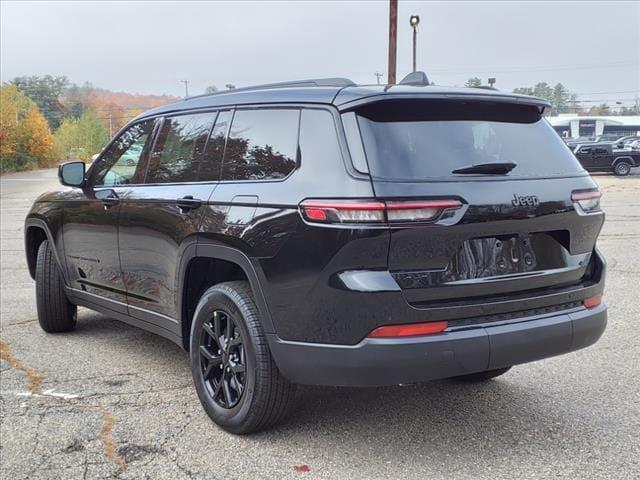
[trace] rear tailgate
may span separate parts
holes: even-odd
[[[453,217],[454,221],[392,227],[388,262],[390,271],[402,289],[408,302],[414,305],[439,304],[453,300],[489,300],[495,296],[516,292],[577,284],[587,276],[593,250],[604,219],[603,213],[588,214],[577,211],[571,199],[571,191],[593,189],[593,181],[588,177],[581,178],[533,180],[510,182],[421,183],[375,182],[376,195],[385,198],[424,198],[425,190],[431,198],[459,198],[464,205]],[[514,197],[524,195],[537,197],[537,205],[514,205]]]
[[[605,217],[598,207],[584,211],[572,198],[572,193],[597,192],[597,187],[535,106],[485,102],[403,100],[366,105],[356,112],[376,198],[388,202],[456,199],[461,206],[443,210],[430,221],[392,223],[388,262],[389,269],[411,306],[420,307],[492,303],[495,299],[575,285],[588,280],[593,271],[593,250]],[[511,165],[511,170],[486,173],[459,174],[452,172],[482,165],[491,166]],[[489,307],[484,313],[493,313]]]

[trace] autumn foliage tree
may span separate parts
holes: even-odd
[[[0,157],[2,171],[54,166],[61,160],[68,159],[88,160],[105,146],[111,136],[141,112],[178,100],[167,95],[144,95],[116,92],[98,88],[87,82],[80,86],[72,83],[64,76],[57,77],[46,75],[17,77],[1,86]],[[55,137],[50,133],[55,129]]]
[[[99,153],[109,140],[109,132],[95,115],[91,112],[85,112],[77,119],[70,118],[65,119],[55,134],[57,150],[62,158],[66,160],[77,159],[89,161],[93,155]]]
[[[12,84],[3,84],[0,88],[0,168],[3,172],[9,170],[22,170],[31,168],[53,166],[56,162],[54,151],[54,138],[49,129],[47,121],[33,101]]]

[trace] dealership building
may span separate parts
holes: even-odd
[[[640,116],[578,116],[574,114],[560,114],[559,116],[553,117],[547,117],[547,119],[556,131],[563,137],[571,138],[586,137],[592,137],[607,134],[618,134],[621,136],[640,135]]]

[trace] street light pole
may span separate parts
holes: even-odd
[[[417,37],[417,26],[421,18],[417,15],[412,15],[410,18],[410,25],[412,26],[413,30],[413,72],[417,71],[416,64],[416,59]]]

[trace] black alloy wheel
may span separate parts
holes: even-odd
[[[216,404],[225,409],[230,409],[236,406],[240,400],[246,387],[246,352],[241,330],[237,326],[231,314],[221,310],[214,310],[211,320],[202,324],[203,333],[200,338],[200,362],[202,374],[208,392]]]
[[[257,306],[248,281],[230,281],[214,285],[203,293],[194,312],[190,332],[190,363],[196,391],[200,401],[209,417],[218,425],[230,433],[246,434],[266,429],[281,422],[290,410],[295,399],[295,387],[281,375],[272,357]]]

